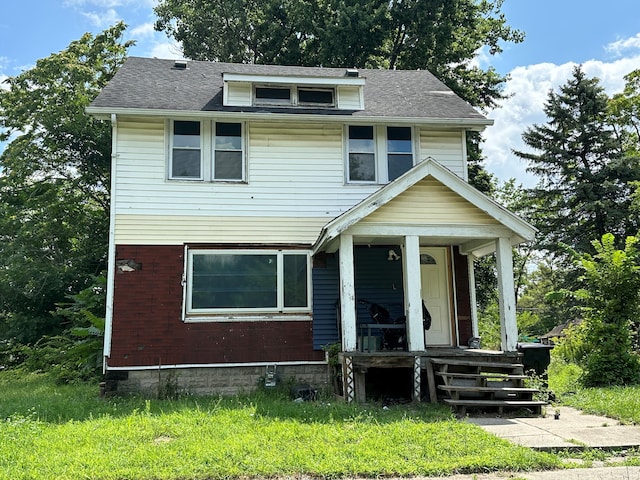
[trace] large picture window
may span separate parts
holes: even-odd
[[[191,250],[188,257],[187,296],[187,313],[260,313],[306,311],[310,309],[309,290],[309,255],[305,252],[288,252],[273,250],[230,251],[208,250]]]

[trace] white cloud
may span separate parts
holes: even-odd
[[[494,119],[494,125],[487,128],[484,134],[483,152],[486,157],[485,163],[488,170],[493,173],[502,181],[513,178],[526,187],[531,187],[537,183],[537,179],[526,171],[525,162],[514,155],[511,150],[527,151],[528,147],[522,142],[522,135],[527,128],[535,124],[544,124],[547,120],[542,109],[551,90],[556,91],[571,78],[573,69],[577,64],[569,63],[557,65],[548,62],[516,68],[510,72],[510,80],[506,83],[505,93],[511,97],[501,102],[501,107],[488,113],[489,118]],[[582,64],[583,71],[589,77],[599,77],[601,85],[609,95],[620,92],[624,86],[624,76],[640,66],[640,54],[610,62],[592,60]]]
[[[147,38],[155,36],[154,23],[152,22],[148,22],[132,28],[128,34],[135,40],[143,38]]]
[[[165,41],[163,42],[158,42],[153,45],[149,53],[151,57],[163,59],[184,59],[184,57],[180,43],[172,42]]]
[[[106,10],[98,12],[82,12],[82,15],[88,19],[93,25],[99,28],[106,28],[116,23],[122,19],[115,9],[110,8]]]
[[[640,49],[640,32],[634,36],[629,38],[619,40],[611,43],[605,47],[605,50],[617,56],[621,56],[626,52],[630,50],[636,50],[636,51]]]

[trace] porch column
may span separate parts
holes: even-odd
[[[403,262],[405,285],[405,294],[406,326],[409,351],[425,351],[425,343],[422,313],[421,282],[419,236],[406,236],[404,240],[404,247]]]
[[[501,328],[501,338],[502,350],[509,352],[517,350],[517,339],[518,335],[516,319],[516,304],[513,271],[513,260],[511,243],[509,238],[501,237],[496,240],[496,251],[498,283],[499,305]]]
[[[468,269],[469,286],[470,298],[470,306],[472,325],[472,333],[473,337],[479,337],[479,332],[477,311],[477,307],[476,286],[475,277],[474,262],[475,258],[472,253],[467,255]]]
[[[356,336],[356,308],[355,301],[353,239],[352,235],[341,234],[340,236],[339,257],[340,285],[340,302],[341,322],[342,344],[342,350],[346,352],[355,351],[357,347]]]

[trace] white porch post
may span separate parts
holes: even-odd
[[[404,246],[403,263],[405,283],[405,306],[407,319],[406,324],[409,351],[425,351],[425,344],[422,313],[421,282],[419,236],[406,236],[404,240]]]
[[[501,237],[496,240],[496,248],[499,302],[499,306],[501,326],[501,342],[503,351],[516,351],[517,347],[517,339],[518,333],[516,319],[516,304],[513,274],[513,264],[512,247],[509,238]]]
[[[477,310],[476,284],[475,279],[474,263],[475,257],[471,254],[467,254],[468,270],[469,285],[470,299],[470,305],[472,325],[472,334],[475,338],[479,337],[479,332]]]
[[[356,308],[355,301],[353,239],[352,235],[341,234],[340,238],[339,255],[340,287],[340,301],[342,344],[342,350],[346,352],[355,351],[357,347],[356,336]]]

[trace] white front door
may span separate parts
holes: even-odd
[[[430,313],[432,318],[431,328],[426,333],[425,342],[426,346],[452,346],[452,341],[450,307],[449,292],[447,277],[447,253],[445,247],[422,247],[420,251],[421,294],[426,306]]]

